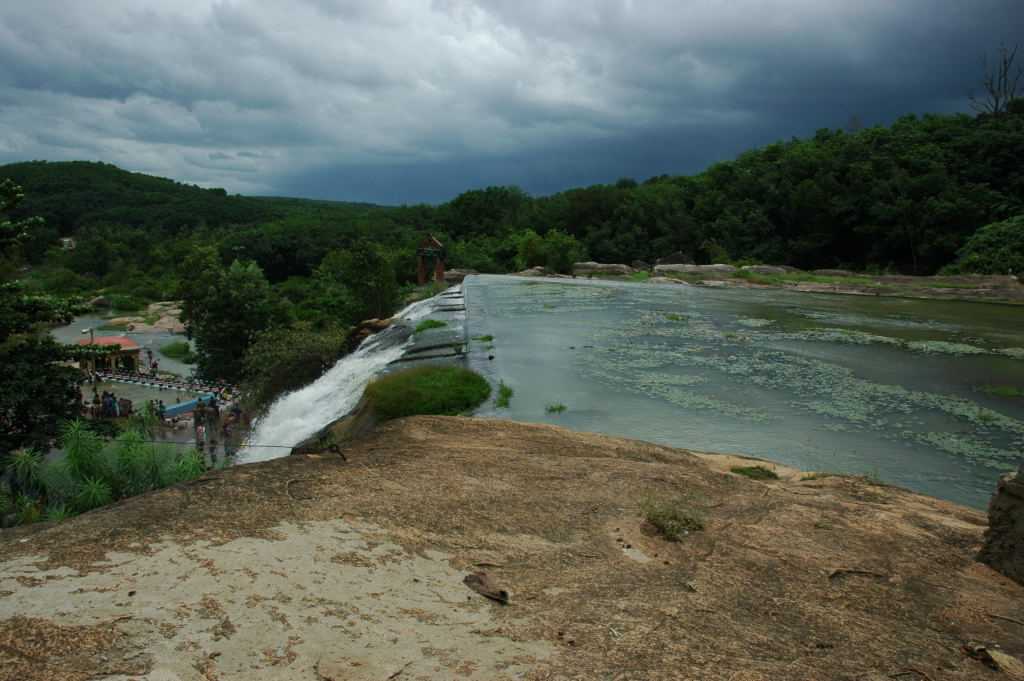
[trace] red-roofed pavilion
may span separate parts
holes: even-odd
[[[98,368],[108,368],[112,369],[122,367],[129,370],[136,370],[139,366],[139,357],[141,350],[140,346],[132,339],[122,336],[105,336],[92,339],[81,339],[76,342],[78,346],[118,347],[118,349],[106,354],[102,354],[82,359],[81,364],[90,371],[94,371]]]

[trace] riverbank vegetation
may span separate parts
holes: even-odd
[[[490,384],[478,373],[461,367],[447,366],[422,366],[393,373],[371,382],[366,388],[365,395],[371,408],[378,417],[384,420],[416,415],[457,415],[473,410],[490,396],[491,390]]]

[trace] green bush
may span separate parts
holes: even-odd
[[[549,414],[559,414],[565,412],[567,409],[566,405],[559,403],[552,403],[547,405],[546,406],[545,411]]]
[[[958,252],[958,261],[943,270],[944,274],[968,273],[1002,275],[1012,272],[1019,275],[1024,272],[1024,215],[1020,215],[1004,221],[990,224],[978,229]]]
[[[420,322],[414,329],[414,333],[418,334],[431,329],[442,328],[447,326],[447,322],[441,321],[439,320],[427,319]]]
[[[392,373],[370,383],[366,389],[366,397],[378,416],[383,419],[390,419],[421,414],[455,415],[474,409],[490,396],[491,390],[489,383],[480,374],[461,367],[435,366],[424,366]]]
[[[730,469],[733,473],[757,480],[775,480],[779,479],[779,475],[772,470],[760,465],[755,466],[741,467],[733,467]]]
[[[160,353],[169,358],[180,361],[185,364],[195,364],[196,357],[190,345],[187,341],[175,341],[160,347]]]
[[[670,541],[679,541],[690,532],[704,530],[704,522],[701,514],[690,507],[686,499],[665,500],[645,499],[640,504],[641,510],[646,520],[666,539]]]

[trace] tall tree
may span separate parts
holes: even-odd
[[[287,320],[287,312],[281,301],[275,297],[259,266],[252,262],[235,261],[227,268],[222,266],[213,247],[199,249],[189,257],[184,264],[185,271],[193,274],[184,279],[181,286],[183,305],[183,320],[196,343],[198,359],[197,363],[200,374],[207,378],[237,381],[242,377],[246,352],[260,332],[283,325]]]
[[[46,325],[59,321],[66,321],[70,315],[60,301],[49,297],[28,295],[18,281],[10,279],[9,272],[0,283],[0,366],[4,367],[0,375],[0,465],[14,448],[26,446],[46,446],[56,434],[61,422],[77,415],[80,400],[78,371],[60,363],[68,357],[66,350],[49,336]],[[34,218],[12,220],[4,218],[24,197],[20,187],[9,180],[0,182],[0,256],[9,260],[40,220]]]

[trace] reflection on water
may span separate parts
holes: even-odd
[[[985,386],[1024,387],[1024,308],[996,305],[822,295],[766,290],[714,290],[692,287],[474,277],[466,283],[471,336],[494,335],[494,351],[470,353],[476,366],[516,389],[511,408],[490,413],[519,420],[557,423],[580,430],[593,430],[697,449],[748,453],[810,470],[878,474],[883,480],[974,506],[984,506],[1000,472],[1017,467],[1024,451],[1024,399],[985,393]],[[544,413],[546,403],[564,402],[569,410],[557,416]]]

